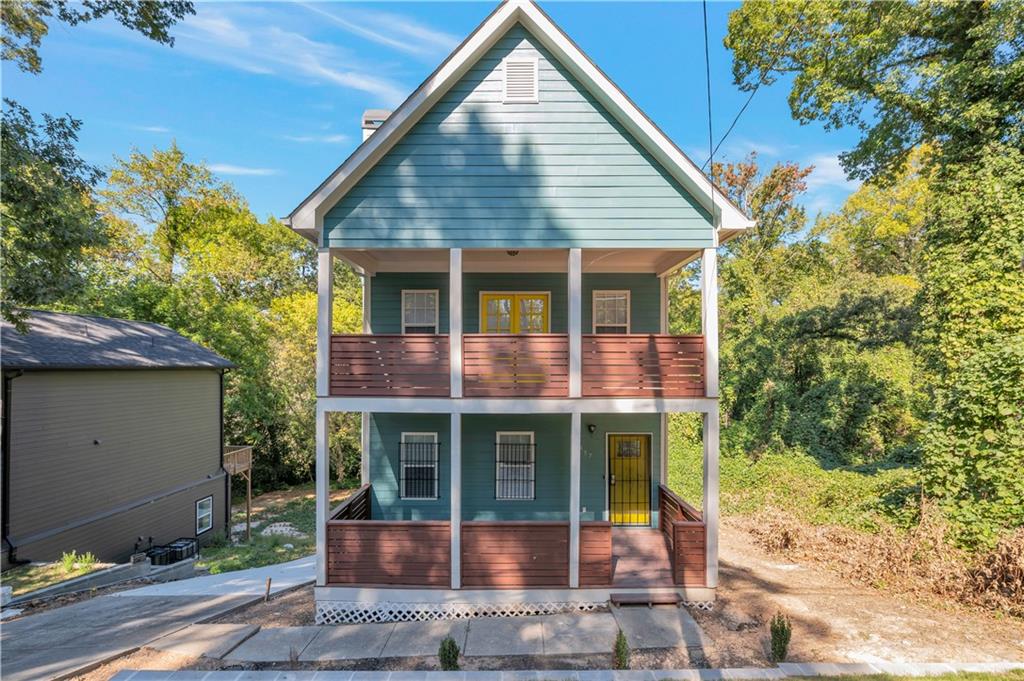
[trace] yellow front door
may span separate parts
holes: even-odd
[[[549,293],[483,293],[481,297],[481,333],[512,334],[549,333]]]
[[[650,525],[650,500],[651,490],[650,467],[651,436],[647,434],[610,434],[608,438],[609,476],[609,507],[611,523],[619,525]]]

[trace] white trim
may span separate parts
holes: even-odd
[[[496,501],[536,501],[536,452],[535,431],[496,431],[495,436],[495,483],[494,488]],[[530,463],[531,470],[530,483],[530,497],[503,497],[499,495],[499,474],[500,466],[498,458],[499,452],[499,448],[501,444],[500,439],[504,435],[529,435],[532,455],[532,459]]]
[[[702,428],[703,452],[703,518],[705,523],[706,539],[706,586],[713,589],[717,587],[718,577],[719,498],[719,412],[717,407],[704,414]]]
[[[668,413],[660,413],[660,428],[661,434],[659,446],[660,446],[660,484],[668,485]]]
[[[450,444],[449,448],[450,470],[450,537],[451,589],[459,589],[461,585],[461,532],[462,506],[461,502],[462,482],[462,425],[461,414],[453,413],[450,417]]]
[[[576,410],[586,413],[652,413],[667,412],[671,413],[704,412],[717,407],[717,400],[706,398],[583,398],[579,399],[559,398],[466,398],[460,399],[413,397],[327,397],[318,399],[318,408],[333,412],[358,412],[405,413],[526,414],[540,413],[551,414],[569,414]]]
[[[546,296],[546,309],[547,329],[544,333],[551,333],[551,291],[535,290],[528,291],[518,290],[480,290],[478,294],[478,329],[477,333],[487,333],[484,328],[485,320],[483,301],[484,295],[536,296]],[[531,335],[522,333],[518,334],[508,333],[510,334],[492,334],[495,335]],[[517,316],[518,310],[514,309],[510,313]]]
[[[625,294],[626,298],[626,321],[625,325],[626,329],[622,333],[628,334],[631,333],[631,291],[627,289],[616,290],[608,289],[596,289],[592,291],[592,328],[591,333],[598,334],[597,312],[596,305],[599,294]],[[610,325],[606,324],[600,326],[622,326],[618,324]]]
[[[330,508],[329,491],[329,440],[328,433],[330,412],[324,408],[323,404],[318,399],[315,427],[315,457],[316,524],[315,533],[317,550],[316,555],[316,577],[318,586],[324,586],[327,582],[327,568],[326,559],[327,551],[326,536],[327,522]]]
[[[593,602],[607,604],[611,593],[679,593],[689,602],[707,602],[715,600],[715,591],[711,589],[678,587],[646,588],[631,588],[611,587],[604,589],[474,589],[458,590],[403,588],[317,586],[314,591],[316,602],[333,601],[372,603],[477,603],[484,604],[560,602]]]
[[[316,368],[316,393],[318,397],[328,396],[330,392],[330,353],[332,326],[333,304],[333,258],[330,249],[323,248],[318,250],[317,257],[317,335]]]
[[[196,534],[197,538],[199,535],[209,531],[213,528],[214,503],[213,499],[213,495],[208,495],[195,501],[195,522]],[[200,515],[200,504],[205,502],[209,502],[208,520],[209,524],[205,529],[200,530],[200,517],[206,517],[207,514]]]
[[[654,511],[654,491],[650,488],[653,483],[654,462],[653,451],[654,443],[653,432],[649,431],[630,432],[626,431],[607,431],[605,435],[605,511],[607,521],[611,522],[610,503],[610,436],[615,435],[634,435],[645,436],[649,438],[648,486],[649,494],[648,505],[649,521],[648,526],[652,526],[655,518]],[[625,528],[631,525],[620,525]]]
[[[435,302],[434,319],[434,334],[440,334],[439,321],[440,296],[439,289],[401,289],[401,327],[403,335],[407,334],[405,314],[406,310],[406,294],[423,293],[433,293]],[[424,326],[422,325],[412,325],[415,326]]]
[[[569,518],[570,530],[569,553],[569,588],[579,588],[580,521],[581,485],[580,477],[581,473],[581,433],[582,427],[580,411],[574,411],[571,416],[570,439],[570,487]]]
[[[669,334],[669,313],[668,280],[663,277],[659,279],[659,326],[661,334]]]
[[[360,478],[363,485],[370,483],[370,424],[371,414],[365,411],[361,413],[361,433],[360,441],[361,445]]]
[[[461,248],[449,249],[449,354],[450,376],[450,397],[455,398],[461,398],[463,393],[463,334],[464,320],[463,285],[463,253]]]
[[[569,347],[569,398],[578,398],[582,396],[582,248],[569,248],[568,267],[568,325]]]
[[[719,324],[718,303],[717,252],[715,248],[706,248],[702,253],[701,276],[702,332],[705,344],[705,395],[710,398],[717,398],[719,394]]]
[[[705,209],[714,211],[715,227],[725,230],[741,230],[753,226],[754,222],[744,215],[658,127],[530,0],[508,0],[496,8],[464,42],[399,107],[370,138],[366,141],[284,220],[285,224],[307,236],[323,230],[323,215],[344,196],[484,54],[517,22],[522,23],[538,40],[608,111]]]
[[[534,57],[525,57],[509,55],[502,59],[503,98],[502,104],[535,104],[539,102],[539,60]],[[510,97],[508,93],[508,74],[507,65],[509,61],[528,63],[532,66],[533,74],[533,90],[532,97]]]
[[[435,472],[434,496],[426,497],[414,497],[406,496],[403,484],[405,477],[405,469],[407,465],[403,459],[403,451],[399,451],[399,499],[406,501],[435,501],[439,499],[440,472],[439,450],[435,447],[434,452],[434,460],[433,464]],[[406,444],[406,436],[432,436],[434,445],[438,445],[438,432],[431,432],[402,431],[400,435],[400,447]]]

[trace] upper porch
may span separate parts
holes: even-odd
[[[543,401],[543,409],[558,410],[554,403],[581,399],[611,401],[629,400],[654,406],[673,399],[677,407],[659,410],[684,411],[678,404],[717,398],[717,294],[715,249],[449,249],[320,249],[318,396],[334,403],[336,410],[386,410],[385,401],[401,400],[396,409],[406,409],[408,398],[432,398],[442,404],[454,399],[476,404],[507,398]],[[701,261],[702,334],[669,334],[668,277],[695,259]],[[331,276],[336,258],[353,266],[363,279],[363,334],[331,334]]]

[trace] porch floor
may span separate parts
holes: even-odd
[[[613,588],[672,587],[673,583],[669,550],[662,532],[657,529],[645,528],[613,527],[612,532],[612,559]]]

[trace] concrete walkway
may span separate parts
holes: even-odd
[[[315,581],[315,556],[309,556],[288,562],[262,567],[204,576],[147,586],[136,589],[119,592],[112,595],[120,598],[162,596],[225,596],[264,595],[267,577],[272,579],[271,593],[274,594]]]
[[[343,671],[137,671],[125,670],[114,675],[110,681],[541,681],[548,678],[563,681],[718,681],[798,678],[812,676],[836,676],[878,674],[929,676],[959,672],[979,672],[1000,673],[1024,668],[1024,663],[938,663],[898,664],[883,663],[861,664],[783,664],[777,667],[763,668],[646,670],[613,671],[609,670],[578,671],[574,670],[528,671],[432,672],[399,671],[395,672]]]

